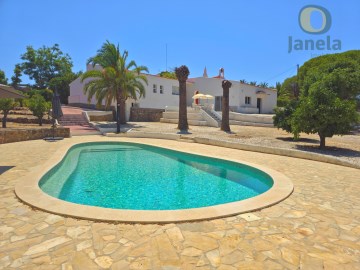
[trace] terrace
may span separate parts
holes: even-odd
[[[2,218],[0,229],[0,268],[9,269],[182,269],[322,269],[356,269],[360,263],[360,229],[358,199],[360,174],[358,169],[315,161],[227,148],[183,141],[143,138],[128,138],[91,135],[74,137],[55,143],[50,143],[40,140],[12,143],[1,145],[1,184],[0,211]],[[293,182],[295,189],[291,196],[276,205],[257,211],[228,217],[189,223],[172,223],[164,225],[151,224],[147,225],[141,224],[110,223],[76,219],[57,215],[34,209],[19,201],[14,193],[14,187],[21,178],[52,157],[57,148],[86,141],[121,141],[138,142],[158,145],[163,147],[209,155],[225,159],[229,157],[240,161],[253,163],[273,169],[285,175]],[[287,141],[285,133],[270,128],[239,127],[234,134],[224,139],[263,145],[282,146],[295,144]],[[354,156],[344,158],[358,161],[358,136],[348,135],[342,138],[336,137],[328,141],[329,145],[339,150],[352,146]],[[175,133],[175,125],[156,123],[135,123],[135,131]],[[224,140],[213,128],[207,127],[206,131],[193,127],[189,136],[198,136],[211,133],[213,138]],[[313,144],[314,137],[297,144]]]

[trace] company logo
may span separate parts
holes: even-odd
[[[332,20],[330,12],[325,8],[320,6],[310,5],[304,7],[300,10],[299,17],[299,24],[302,30],[307,33],[310,34],[323,34],[329,31],[330,27],[331,29]],[[320,14],[322,19],[322,24],[320,28],[314,28],[311,22],[311,15],[315,12],[316,12]]]
[[[332,25],[332,17],[329,11],[325,8],[321,6],[313,5],[307,5],[300,10],[298,18],[299,26],[305,33],[313,35],[319,35],[327,33],[330,29]],[[336,50],[341,50],[341,40],[337,39],[332,40],[329,34],[326,38],[317,40],[311,39],[296,39],[291,36],[288,37],[288,53],[291,53],[293,51],[313,51]],[[314,13],[320,14],[321,18],[321,27],[314,27],[312,21],[312,17]]]

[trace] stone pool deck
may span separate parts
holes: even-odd
[[[307,160],[238,150],[200,144],[156,139],[112,138],[97,136],[83,136],[52,143],[39,140],[0,145],[0,269],[224,269],[360,269],[360,170],[341,166]],[[75,142],[84,142],[92,140],[113,141],[131,141],[145,143],[155,143],[160,146],[179,147],[184,150],[227,158],[228,157],[264,166],[278,171],[291,179],[295,188],[293,194],[285,200],[271,207],[254,212],[231,217],[198,222],[161,225],[121,224],[111,224],[63,217],[32,209],[18,200],[13,192],[19,178],[25,175],[31,170],[47,161],[59,147]],[[141,165],[141,161],[134,161],[134,166]]]

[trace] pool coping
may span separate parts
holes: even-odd
[[[45,174],[62,160],[72,146],[82,143],[76,142],[72,142],[59,148],[45,164],[36,167],[28,174],[21,178],[15,188],[15,193],[18,198],[25,203],[35,208],[48,212],[65,216],[97,221],[135,223],[166,223],[196,221],[226,217],[248,212],[259,210],[276,204],[290,196],[294,188],[293,183],[283,174],[267,167],[260,165],[243,161],[239,159],[226,158],[207,154],[202,151],[185,151],[181,148],[182,142],[178,142],[169,146],[162,146],[158,138],[159,143],[144,142],[140,140],[123,138],[107,140],[93,138],[90,142],[127,142],[143,144],[198,155],[222,159],[250,166],[263,171],[272,177],[274,184],[269,190],[255,197],[239,201],[206,207],[176,210],[127,210],[106,208],[77,204],[65,201],[52,197],[41,190],[39,186],[39,181]]]

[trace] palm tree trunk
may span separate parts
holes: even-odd
[[[120,121],[121,124],[126,124],[126,101],[123,99],[122,98],[120,103],[121,105]]]
[[[188,128],[187,114],[186,93],[186,82],[190,73],[188,67],[184,65],[181,66],[176,68],[175,69],[175,73],[177,78],[179,82],[179,111],[178,130],[183,131],[187,132]]]
[[[223,92],[222,103],[222,115],[221,130],[225,131],[226,132],[230,132],[229,117],[229,90],[232,85],[233,84],[229,81],[225,80],[222,83]]]
[[[186,94],[186,81],[179,81],[179,90],[180,94],[179,99],[179,114],[178,129],[182,131],[187,131],[188,129],[187,113]]]

